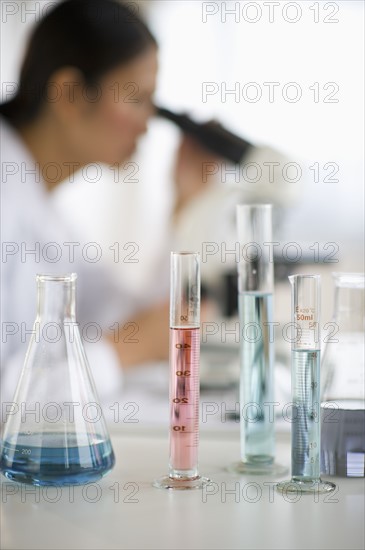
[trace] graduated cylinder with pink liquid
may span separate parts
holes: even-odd
[[[199,475],[198,468],[199,422],[199,395],[200,323],[200,257],[198,253],[186,252],[171,252],[170,325],[170,354],[169,358],[170,370],[169,398],[170,412],[170,445],[169,474],[155,481],[154,487],[170,489],[197,489],[211,481]]]

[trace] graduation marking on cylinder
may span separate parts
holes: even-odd
[[[169,437],[170,447],[169,474],[153,482],[154,487],[169,489],[193,489],[200,488],[210,480],[199,475],[198,468],[200,380],[199,375],[200,350],[200,254],[184,252],[178,253],[172,252],[171,257],[170,331],[170,369],[169,400],[170,420]]]
[[[282,493],[325,493],[333,491],[336,487],[333,483],[320,480],[320,367],[321,347],[319,330],[320,312],[320,275],[294,275],[289,277],[292,288],[292,312],[293,326],[296,330],[296,337],[292,339],[292,355],[291,359],[292,373],[292,384],[291,455],[291,480],[278,483],[277,490]]]

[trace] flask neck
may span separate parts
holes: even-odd
[[[69,320],[75,320],[75,281],[71,279],[66,280],[66,278],[43,278],[38,280],[38,293],[37,314],[38,320],[43,320],[61,322],[66,319]]]

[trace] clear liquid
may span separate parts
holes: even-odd
[[[240,399],[241,419],[240,423],[241,435],[241,458],[243,462],[254,465],[263,464],[272,464],[274,460],[275,449],[274,430],[274,419],[272,414],[270,417],[270,405],[273,401],[273,382],[274,344],[270,340],[270,331],[268,323],[273,323],[273,294],[245,293],[239,293],[239,302],[241,353]]]
[[[199,364],[200,342],[200,328],[170,328],[170,459],[170,477],[194,477],[198,475],[199,414]]]
[[[328,475],[333,475],[345,477],[365,477],[365,405],[364,401],[358,400],[335,400],[327,403],[322,403],[321,408],[321,471]]]
[[[59,486],[90,483],[100,479],[114,466],[115,460],[113,451],[109,440],[105,441],[95,434],[91,443],[78,445],[78,441],[85,441],[85,436],[76,434],[67,436],[67,447],[63,434],[55,433],[33,434],[29,435],[20,433],[7,440],[3,441],[0,460],[0,469],[7,478],[18,482],[36,485],[54,485]],[[40,447],[39,441],[43,441]]]
[[[320,476],[320,425],[319,416],[320,366],[320,350],[292,350],[292,395],[293,405],[291,431],[292,465],[292,479],[300,481],[318,480]]]

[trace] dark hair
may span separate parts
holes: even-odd
[[[17,94],[9,101],[0,105],[0,113],[4,116],[15,126],[20,126],[34,119],[41,108],[50,77],[56,70],[67,66],[76,68],[82,73],[86,85],[95,84],[101,76],[114,67],[126,63],[151,46],[157,46],[156,41],[144,23],[128,5],[112,0],[64,0],[45,16],[36,26],[31,36],[21,70]],[[138,4],[132,5],[138,8]]]

